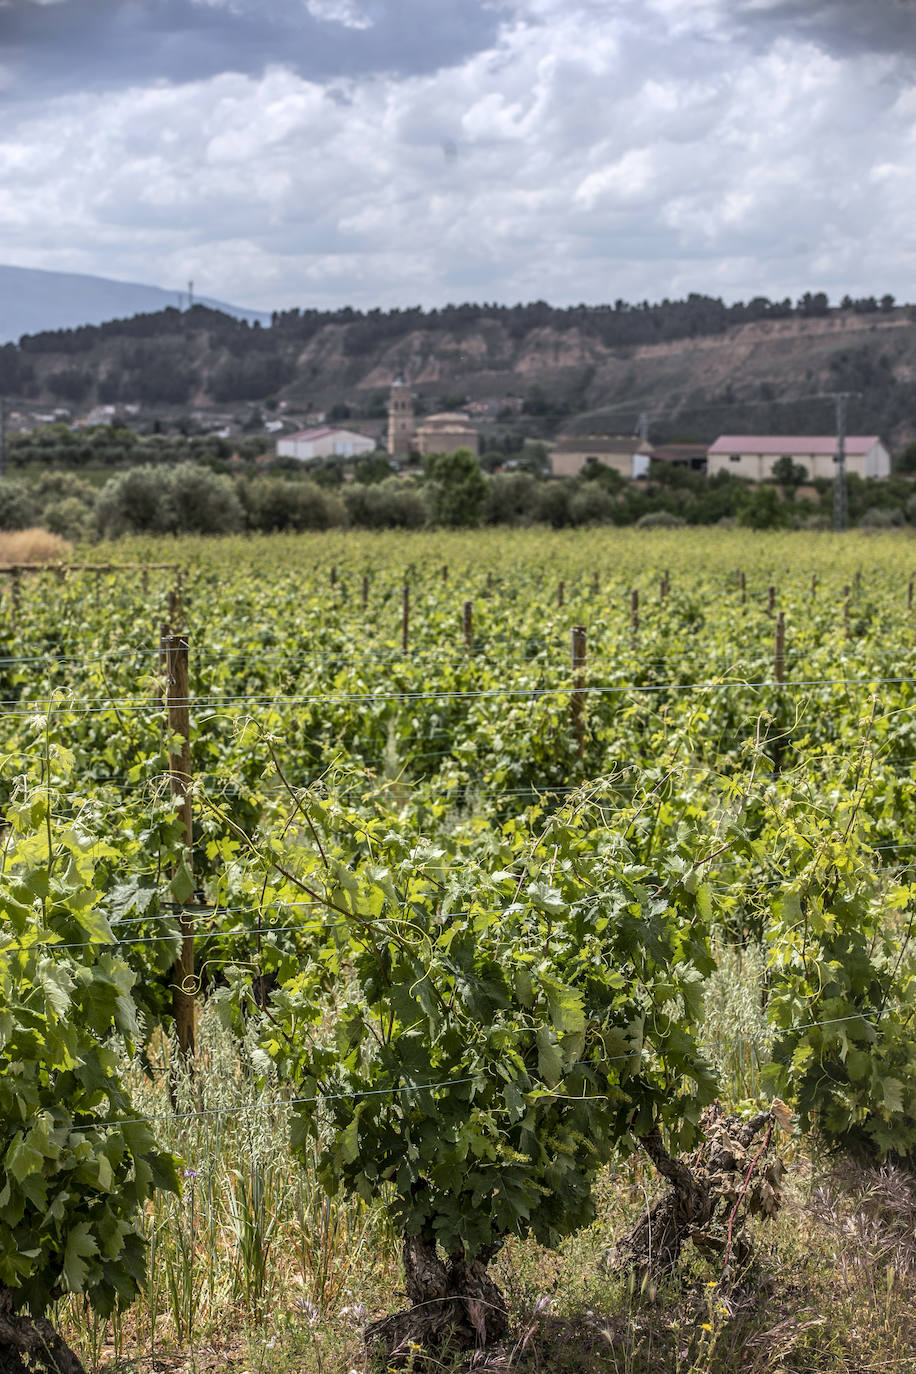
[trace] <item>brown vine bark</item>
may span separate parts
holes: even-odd
[[[382,1351],[389,1363],[408,1359],[412,1348],[431,1350],[449,1346],[462,1350],[485,1346],[499,1340],[508,1329],[508,1313],[504,1297],[486,1269],[497,1252],[498,1246],[470,1261],[462,1254],[452,1255],[446,1263],[438,1256],[434,1238],[427,1233],[405,1237],[402,1250],[406,1292],[412,1304],[408,1309],[370,1324],[363,1335],[369,1351]]]
[[[781,1204],[782,1161],[770,1149],[774,1121],[779,1119],[773,1110],[762,1112],[747,1121],[724,1113],[718,1102],[706,1110],[700,1123],[705,1142],[685,1160],[673,1159],[666,1150],[657,1129],[639,1140],[653,1164],[669,1186],[607,1257],[612,1270],[635,1273],[639,1279],[657,1279],[674,1269],[688,1240],[704,1255],[721,1258],[724,1270],[729,1263],[742,1269],[754,1255],[745,1227],[746,1215],[774,1216]],[[766,1127],[763,1142],[755,1149],[755,1143]]]
[[[78,1357],[65,1343],[48,1320],[15,1313],[11,1293],[0,1284],[0,1374],[35,1374],[36,1370],[49,1374],[86,1374]]]

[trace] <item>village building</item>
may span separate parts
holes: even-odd
[[[296,432],[277,440],[277,456],[293,458],[305,462],[331,457],[352,458],[373,452],[376,447],[375,441],[363,434],[350,430],[322,426]]]
[[[479,450],[479,440],[477,431],[466,415],[461,412],[445,412],[429,416],[417,427],[414,438],[414,447],[424,456],[434,453],[450,453],[462,448],[469,449],[476,456]]]
[[[835,476],[837,457],[837,436],[726,435],[719,437],[707,452],[707,470],[709,477],[725,470],[755,483],[774,478],[774,468],[781,459],[788,458],[805,470],[806,479],[825,478],[831,479]],[[849,436],[845,441],[845,465],[847,473],[855,473],[864,478],[888,478],[891,471],[891,456],[878,436]]]
[[[647,476],[654,449],[648,441],[630,436],[612,436],[602,435],[568,436],[560,435],[550,453],[551,468],[554,476],[576,477],[595,464],[612,468],[626,478],[633,479]]]
[[[412,452],[418,452],[423,456],[443,452],[453,452],[460,448],[468,448],[477,456],[479,449],[479,437],[476,429],[465,412],[446,412],[429,416],[417,425],[410,388],[399,378],[391,387],[388,411],[388,452],[391,458],[406,458]]]

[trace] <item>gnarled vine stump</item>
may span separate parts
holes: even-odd
[[[717,1102],[705,1111],[699,1123],[704,1136],[703,1144],[683,1161],[670,1157],[656,1129],[639,1141],[669,1187],[606,1258],[611,1270],[634,1273],[640,1279],[657,1279],[674,1269],[688,1240],[704,1255],[721,1259],[723,1271],[731,1265],[743,1270],[754,1254],[745,1224],[748,1215],[774,1216],[781,1206],[784,1165],[771,1146],[774,1124],[785,1110],[781,1104],[748,1120],[726,1114]]]
[[[366,1329],[364,1337],[369,1351],[382,1351],[390,1362],[408,1358],[412,1349],[434,1350],[450,1345],[457,1349],[481,1347],[499,1340],[508,1328],[508,1315],[505,1299],[486,1268],[499,1249],[494,1247],[470,1261],[461,1252],[444,1261],[438,1255],[432,1234],[405,1237],[402,1250],[406,1292],[413,1306],[399,1313],[372,1323]]]
[[[33,1318],[15,1312],[11,1293],[0,1284],[0,1374],[35,1374],[36,1370],[49,1374],[86,1374],[79,1359],[45,1318]]]

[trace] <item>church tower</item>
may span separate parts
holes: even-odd
[[[399,377],[391,387],[388,410],[388,452],[392,458],[404,458],[408,456],[414,444],[415,424],[411,392],[403,380]]]

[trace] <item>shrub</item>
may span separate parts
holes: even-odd
[[[403,1238],[408,1291],[417,1306],[417,1334],[428,1334],[426,1304],[445,1297],[466,1305],[482,1300],[478,1331],[498,1331],[500,1297],[485,1268],[507,1236],[530,1234],[550,1246],[594,1218],[593,1184],[604,1162],[662,1127],[675,1150],[689,1145],[714,1085],[693,1036],[702,1018],[702,979],[713,967],[703,933],[704,894],[686,865],[645,874],[624,842],[600,828],[600,817],[581,805],[553,816],[529,854],[524,834],[492,871],[465,859],[447,878],[447,891],[425,873],[426,856],[407,835],[375,833],[370,866],[358,874],[331,859],[298,870],[305,892],[323,888],[336,925],[334,943],[279,988],[264,1024],[264,1045],[295,1085],[294,1149],[318,1156],[318,1177],[330,1194],[342,1190],[384,1204]],[[346,966],[349,992],[332,1029],[323,1010],[322,985]],[[333,802],[312,808],[313,825],[335,824]]]
[[[293,482],[260,477],[242,491],[247,508],[249,527],[265,531],[283,531],[321,530],[347,524],[347,515],[342,503],[336,495],[310,481]]]
[[[896,507],[872,507],[863,513],[858,522],[859,528],[874,529],[887,529],[901,527],[905,522],[904,511]]]
[[[568,505],[570,521],[574,524],[602,524],[612,520],[617,507],[614,497],[603,484],[595,481],[585,482],[573,492]]]
[[[518,471],[509,473],[497,473],[490,479],[483,513],[484,524],[494,524],[525,525],[532,521],[537,502],[538,486],[535,478],[529,472]]]
[[[34,1317],[65,1292],[84,1294],[103,1315],[134,1297],[142,1280],[145,1243],[138,1225],[139,1212],[155,1186],[178,1190],[175,1160],[155,1150],[149,1125],[136,1114],[120,1076],[121,1053],[113,1038],[125,1039],[130,1050],[135,1029],[131,971],[113,949],[116,940],[99,905],[92,854],[104,842],[75,825],[64,828],[43,861],[39,856],[50,832],[52,799],[46,786],[9,810],[5,862],[0,879],[0,907],[3,913],[0,964],[0,1295],[13,1310],[27,1308]]]
[[[686,526],[686,522],[683,518],[665,510],[645,512],[635,523],[637,528],[678,528]]]
[[[426,475],[430,479],[431,509],[436,522],[447,527],[475,526],[480,523],[487,495],[487,482],[476,456],[466,447],[453,452],[429,455],[424,464]]]
[[[231,533],[241,528],[244,522],[243,512],[232,479],[191,463],[181,463],[168,473],[164,506],[164,518],[169,531],[180,533],[213,534]]]
[[[139,467],[111,478],[101,490],[96,507],[96,522],[100,533],[105,536],[114,537],[130,532],[163,532],[167,527],[167,517],[165,505],[165,481],[161,471],[146,467]]]
[[[43,519],[48,530],[68,540],[79,540],[87,538],[93,528],[93,511],[77,497],[67,497],[60,500],[52,502],[44,508]]]
[[[22,484],[5,478],[0,478],[0,530],[23,530],[36,524],[39,516],[39,504],[29,489]]]
[[[371,487],[353,484],[346,487],[343,493],[344,504],[350,520],[353,524],[370,529],[396,528],[419,529],[426,525],[428,518],[428,509],[422,492],[414,485],[396,478],[390,478],[385,481]]]

